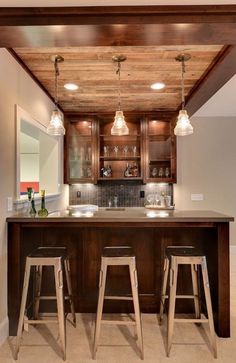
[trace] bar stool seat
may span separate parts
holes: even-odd
[[[17,333],[15,355],[14,360],[18,359],[18,356],[22,334],[23,326],[29,324],[58,323],[59,327],[59,335],[61,343],[62,355],[64,361],[66,358],[66,327],[65,322],[64,299],[69,299],[73,321],[73,325],[76,326],[76,320],[74,304],[72,294],[71,277],[69,259],[66,247],[39,247],[26,257],[26,263],[20,312]],[[41,288],[43,269],[44,266],[52,266],[54,270],[55,285],[56,291],[56,296],[41,296]],[[41,319],[39,317],[39,308],[40,300],[56,300],[58,313],[57,320]],[[35,271],[34,282],[33,315],[32,319],[28,319],[25,315],[28,290],[31,270],[33,266]],[[68,296],[64,296],[63,287],[63,272],[65,272],[68,294]]]
[[[208,323],[210,331],[210,338],[214,357],[217,358],[217,349],[213,318],[211,299],[207,266],[206,257],[200,253],[192,246],[168,246],[165,251],[164,270],[161,298],[159,323],[162,323],[165,301],[169,297],[168,326],[167,347],[167,356],[169,356],[171,348],[174,328],[174,323],[179,322],[183,323],[187,322],[200,323]],[[191,265],[191,271],[193,294],[191,295],[176,295],[178,270],[179,265]],[[194,299],[195,314],[196,318],[195,319],[185,318],[175,318],[175,304],[177,298],[184,299]],[[198,267],[201,268],[206,304],[207,312],[207,318],[201,317],[201,308],[199,294]],[[168,275],[169,275],[169,296],[167,294],[166,296]]]
[[[96,359],[96,354],[98,346],[98,342],[100,334],[101,323],[109,324],[130,325],[135,325],[136,327],[138,341],[140,352],[141,359],[143,359],[143,342],[140,310],[139,306],[137,272],[136,267],[135,256],[133,250],[130,246],[110,246],[104,247],[101,259],[101,265],[99,287],[99,294],[96,320],[94,342],[93,359]],[[106,279],[108,266],[119,266],[128,266],[129,270],[130,280],[131,284],[132,296],[127,296],[105,295]],[[134,307],[134,313],[135,319],[127,321],[121,320],[112,320],[102,319],[104,299],[119,300],[132,300]]]

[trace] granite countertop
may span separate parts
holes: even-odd
[[[77,222],[88,222],[92,223],[99,222],[161,222],[227,222],[234,221],[234,218],[214,211],[190,211],[192,210],[184,211],[173,210],[159,211],[151,211],[148,209],[140,207],[134,207],[130,208],[113,208],[109,210],[105,208],[101,208],[90,217],[73,216],[69,215],[68,211],[66,210],[52,212],[46,217],[32,217],[20,214],[13,216],[7,218],[7,222],[70,222],[74,223]],[[151,214],[146,214],[151,212]]]

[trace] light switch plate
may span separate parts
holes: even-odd
[[[204,200],[204,198],[203,194],[191,194],[191,200],[194,201],[200,201]]]

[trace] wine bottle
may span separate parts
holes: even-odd
[[[35,216],[37,213],[35,207],[34,195],[34,191],[32,188],[31,197],[31,208],[29,212],[29,213],[31,217],[35,217]]]
[[[38,212],[38,216],[40,217],[44,217],[48,216],[48,212],[46,208],[45,207],[45,190],[41,190],[41,208]]]

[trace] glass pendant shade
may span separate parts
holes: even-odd
[[[125,118],[122,111],[119,110],[118,112],[117,110],[114,118],[114,122],[111,131],[111,135],[117,135],[121,136],[123,135],[127,135],[129,134],[129,130],[125,121]]]
[[[114,122],[111,129],[111,135],[115,135],[120,136],[129,134],[129,130],[127,125],[125,119],[123,112],[121,109],[121,91],[120,78],[121,62],[123,62],[126,60],[126,56],[122,55],[117,55],[112,57],[112,60],[117,63],[118,67],[116,73],[118,76],[118,109],[115,114],[114,121]]]
[[[185,108],[185,101],[184,82],[185,66],[185,62],[192,58],[189,54],[179,54],[175,59],[176,61],[181,62],[182,73],[181,74],[181,101],[182,108],[179,112],[177,119],[177,122],[174,130],[174,134],[177,136],[185,136],[193,134],[193,128],[190,122],[190,121],[189,117]]]
[[[190,122],[189,117],[186,110],[183,109],[179,111],[179,115],[178,116],[176,125],[174,130],[174,134],[177,136],[185,136],[189,135],[193,133],[193,128]]]
[[[64,129],[62,117],[58,109],[55,109],[52,113],[51,119],[49,124],[47,128],[47,133],[51,135],[58,136],[65,135],[65,127]]]
[[[59,69],[58,64],[64,61],[63,57],[59,55],[53,55],[50,60],[54,63],[55,79],[55,88],[54,93],[55,91],[55,96],[54,100],[55,108],[53,112],[52,113],[51,118],[49,124],[47,128],[47,133],[54,136],[61,136],[65,135],[65,128],[64,128],[62,116],[58,109],[58,84],[57,80],[59,75]]]

